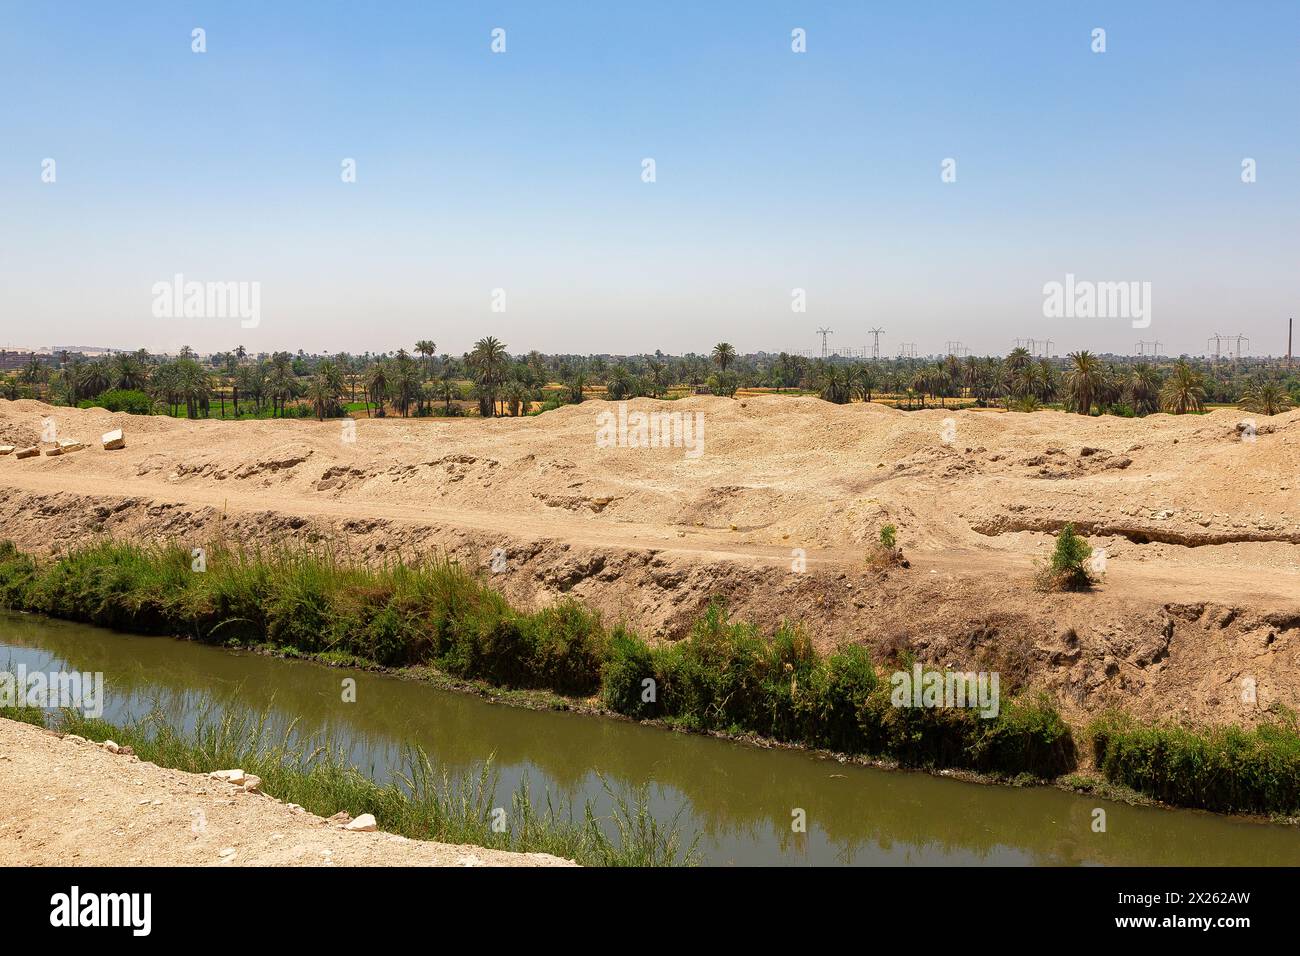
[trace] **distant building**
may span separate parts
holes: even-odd
[[[24,368],[35,353],[48,362],[51,356],[33,352],[29,350],[8,350],[0,349],[0,371],[7,371]]]

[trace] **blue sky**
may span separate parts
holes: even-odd
[[[957,338],[977,352],[1006,352],[1015,337],[1052,338],[1055,353],[1081,347],[1130,352],[1138,338],[1163,341],[1166,351],[1200,353],[1210,332],[1245,333],[1257,354],[1285,350],[1285,318],[1300,311],[1300,3],[681,3],[357,4],[331,3],[22,3],[0,2],[0,345],[90,344],[164,349],[390,350],[427,337],[456,354],[491,332],[517,351],[704,351],[723,338],[742,351],[816,348],[816,327],[834,328],[833,344],[864,346],[869,326],[884,326],[883,351],[914,341],[923,355]],[[1137,332],[1126,319],[1045,319],[1042,286],[1069,273],[1091,280],[1152,282],[1152,327]],[[261,282],[261,325],[242,330],[237,318],[155,318],[150,287],[179,273],[192,280]],[[1242,158],[1257,160],[1258,182],[1241,183]],[[206,29],[207,53],[191,52],[192,28]],[[793,28],[807,30],[807,53],[790,51]],[[505,28],[507,53],[492,54],[490,32]],[[340,181],[343,159],[357,160],[357,183]],[[793,288],[806,289],[807,313],[791,312]],[[1094,27],[1106,29],[1106,53],[1089,49]],[[957,182],[941,182],[940,163],[955,158]],[[43,159],[56,160],[57,182],[41,182]],[[655,159],[657,181],[641,181],[644,157]],[[506,312],[492,312],[492,289],[505,289]]]

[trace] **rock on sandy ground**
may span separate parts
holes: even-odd
[[[186,421],[0,400],[0,442],[24,446],[39,439],[43,417],[54,417],[60,436],[85,437],[124,427],[127,448],[25,460],[0,457],[0,533],[31,549],[61,549],[100,535],[198,545],[220,536],[232,541],[329,542],[368,562],[440,551],[481,572],[518,607],[541,608],[569,595],[657,640],[683,635],[712,598],[723,598],[733,614],[769,629],[784,619],[801,623],[820,648],[866,642],[880,657],[906,648],[927,664],[964,670],[998,670],[1049,689],[1073,717],[1120,706],[1140,714],[1251,722],[1274,701],[1300,707],[1300,410],[1269,418],[1223,409],[1206,415],[1093,418],[1056,412],[900,411],[876,404],[833,405],[810,397],[740,397],[627,402],[630,412],[674,412],[704,417],[703,454],[691,459],[682,448],[599,447],[598,416],[619,406],[595,401],[517,419],[360,419],[350,433],[337,421]],[[1104,585],[1091,594],[1043,595],[1033,590],[1032,575],[1064,522],[1073,522],[1108,559]],[[863,558],[884,523],[894,524],[911,568],[868,572]],[[1247,677],[1258,686],[1256,702],[1241,699]],[[1236,426],[1254,417],[1252,441]],[[493,574],[493,553],[505,557],[504,569]]]
[[[573,864],[545,854],[522,854],[413,840],[380,832],[347,832],[339,821],[328,821],[258,793],[246,793],[229,784],[202,776],[158,767],[132,756],[111,754],[96,744],[64,737],[40,728],[0,718],[0,858],[5,865],[168,866],[560,866]]]

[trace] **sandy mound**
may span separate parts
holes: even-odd
[[[100,533],[202,542],[218,532],[240,539],[341,540],[367,560],[442,549],[486,571],[494,548],[508,552],[508,569],[492,579],[513,600],[532,607],[571,594],[656,636],[679,635],[712,596],[762,623],[802,620],[823,646],[856,640],[913,650],[959,665],[1020,640],[1026,668],[1072,705],[1089,711],[1121,699],[1160,709],[1162,695],[1178,695],[1176,711],[1248,719],[1231,690],[1245,668],[1268,684],[1272,699],[1299,702],[1300,600],[1300,411],[1257,420],[1253,437],[1237,427],[1248,416],[1232,411],[1138,419],[935,409],[908,413],[876,405],[835,406],[812,398],[769,396],[736,400],[708,397],[628,403],[613,447],[601,439],[602,414],[619,421],[619,404],[593,401],[520,420],[359,419],[352,430],[339,421],[190,422],[0,401],[0,440],[16,444],[39,437],[43,417],[54,417],[60,436],[92,441],[109,428],[124,427],[128,448],[18,461],[0,457],[2,533],[30,547],[60,546]],[[1074,522],[1107,557],[1105,586],[1094,594],[1044,597],[1029,586],[1033,565],[1065,522]],[[687,447],[635,447],[636,413],[677,413],[704,428],[698,456]],[[864,572],[863,554],[884,523],[894,523],[913,568],[881,580]],[[1225,607],[1236,615],[1222,634],[1215,617]]]

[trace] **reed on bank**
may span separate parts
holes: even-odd
[[[1054,778],[1078,767],[1075,737],[1050,699],[1039,695],[1002,700],[996,717],[980,717],[972,708],[892,706],[888,676],[860,645],[821,654],[797,627],[783,626],[768,636],[712,604],[684,640],[654,646],[622,627],[606,628],[598,616],[570,599],[538,612],[520,612],[470,570],[441,558],[367,566],[327,549],[233,548],[218,544],[204,550],[201,573],[191,548],[101,541],[42,562],[0,541],[0,605],[142,633],[175,634],[210,642],[267,644],[311,654],[339,654],[388,666],[430,665],[458,677],[510,688],[538,688],[576,697],[598,697],[610,710],[638,719],[655,719],[683,729],[757,735],[799,745],[893,760],[905,766],[961,768],[1006,777]],[[1098,766],[1109,778],[1176,805],[1285,814],[1297,812],[1296,789],[1278,781],[1300,751],[1300,736],[1293,723],[1257,731],[1163,727],[1111,721],[1090,728]],[[1213,760],[1237,769],[1232,784],[1202,785],[1190,769]]]
[[[1113,782],[1121,783],[1164,802],[1224,812],[1300,816],[1300,729],[1295,712],[1280,706],[1271,710],[1253,730],[1235,726],[1199,728],[1164,723],[1148,724],[1117,712],[1101,716],[1089,728],[1096,766]]]
[[[139,757],[160,766],[200,774],[236,766],[263,779],[261,791],[326,818],[343,809],[353,816],[373,814],[381,830],[416,839],[518,852],[545,853],[591,866],[689,866],[697,862],[696,843],[682,840],[679,815],[661,823],[650,814],[648,788],[618,788],[600,777],[611,810],[601,817],[589,801],[579,807],[546,794],[539,800],[525,778],[499,807],[499,778],[491,759],[458,774],[434,765],[422,750],[405,749],[393,781],[382,785],[366,776],[326,741],[297,740],[292,726],[273,733],[266,713],[252,717],[203,709],[189,729],[177,729],[157,710],[136,723],[115,724],[67,710],[47,716],[38,708],[0,708],[0,715],[101,742],[109,739],[132,748]]]

